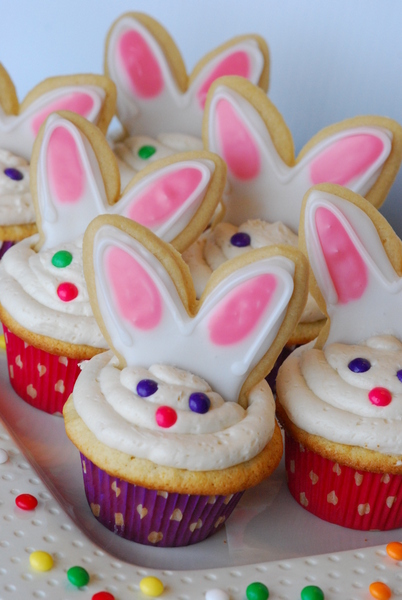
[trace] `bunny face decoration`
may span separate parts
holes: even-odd
[[[300,500],[301,486],[306,486],[301,477],[301,459],[294,442],[301,443],[314,454],[322,456],[330,464],[338,463],[342,475],[334,493],[346,506],[339,519],[312,500],[311,511],[333,522],[360,529],[388,529],[401,526],[399,502],[390,502],[389,497],[396,498],[402,481],[401,457],[402,373],[402,330],[399,317],[402,294],[400,272],[402,244],[383,217],[363,198],[344,188],[327,184],[312,188],[304,198],[301,219],[300,243],[309,258],[312,274],[312,291],[329,318],[318,339],[314,348],[301,348],[290,356],[281,367],[277,380],[279,414],[289,435],[289,460],[296,461],[297,475],[291,476],[290,490]],[[364,499],[370,510],[359,513],[361,495],[351,500],[352,516],[347,517],[346,498],[340,488],[348,485],[345,479],[348,467],[352,478],[359,469],[372,492]],[[384,478],[389,486],[385,489]]]
[[[123,365],[148,367],[155,362],[171,364],[205,377],[216,390],[228,400],[245,402],[245,395],[271,368],[284,343],[294,327],[305,300],[305,265],[297,251],[291,249],[267,248],[230,262],[214,274],[200,302],[196,302],[191,278],[184,262],[170,247],[137,224],[117,217],[102,216],[91,223],[84,237],[85,271],[92,305],[103,332]]]
[[[225,220],[238,226],[249,219],[262,219],[269,222],[281,221],[297,234],[302,199],[304,194],[311,186],[322,183],[339,184],[365,196],[374,206],[379,207],[383,202],[399,168],[402,156],[402,127],[390,119],[378,117],[359,117],[345,121],[322,130],[310,141],[295,160],[291,134],[278,111],[260,90],[246,81],[233,77],[227,77],[215,82],[209,92],[204,115],[203,136],[205,147],[221,156],[227,164],[231,193],[228,199]]]
[[[19,104],[14,85],[4,67],[0,63],[0,147],[26,159],[30,160],[34,141],[42,124],[50,113],[62,110],[68,110],[81,115],[98,126],[105,134],[115,110],[116,92],[114,84],[107,77],[88,74],[56,77],[45,80],[32,89],[20,105]]]
[[[161,133],[178,132],[199,136],[201,132],[202,118],[206,95],[212,82],[223,75],[236,75],[244,77],[266,90],[268,86],[268,51],[265,41],[258,36],[248,35],[235,38],[206,55],[194,69],[193,73],[188,77],[181,55],[174,42],[162,26],[149,16],[141,13],[128,13],[121,16],[112,26],[108,35],[105,54],[105,72],[115,83],[118,91],[117,112],[120,120],[129,135],[144,134],[155,136]]]

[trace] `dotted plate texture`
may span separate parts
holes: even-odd
[[[63,433],[62,419],[41,413],[27,405],[14,394],[8,382],[5,354],[0,357],[0,449],[6,451],[8,459],[0,465],[0,600],[45,599],[57,600],[90,599],[98,592],[107,591],[117,600],[143,599],[147,597],[139,588],[143,577],[154,576],[162,581],[164,589],[160,597],[164,599],[190,600],[224,598],[228,600],[244,600],[249,583],[260,581],[268,587],[270,600],[297,600],[304,586],[315,585],[323,589],[325,599],[370,599],[369,585],[376,580],[388,584],[393,596],[402,596],[402,562],[390,558],[386,551],[386,542],[401,540],[401,530],[386,533],[354,532],[324,523],[300,508],[287,491],[283,466],[270,482],[246,493],[224,530],[209,540],[190,548],[169,550],[143,547],[120,539],[96,522],[85,502],[78,454]],[[55,562],[47,572],[34,571],[29,560],[31,553],[39,550],[49,553]],[[91,578],[83,588],[74,587],[67,578],[67,570],[76,565],[85,568]],[[25,511],[15,506],[15,498],[24,492],[37,497],[38,505],[33,511]]]

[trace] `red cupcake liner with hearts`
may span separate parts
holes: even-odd
[[[285,442],[285,460],[289,490],[297,502],[308,511],[326,521],[349,528],[361,530],[389,530],[402,527],[402,476],[385,473],[375,473],[359,470],[333,462],[305,448],[286,433]]]
[[[126,539],[142,544],[160,547],[180,547],[200,542],[221,529],[242,496],[243,492],[226,495],[207,496],[203,495],[191,495],[154,490],[130,483],[110,475],[90,461],[81,453],[81,459],[86,497],[92,512],[98,521],[114,533]]]
[[[79,364],[81,360],[58,356],[29,345],[3,325],[5,339],[10,382],[15,392],[26,402],[34,407],[51,414],[61,413],[64,405],[72,391],[76,380],[80,372]]]

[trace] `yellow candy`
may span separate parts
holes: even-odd
[[[29,559],[31,565],[35,570],[40,571],[46,571],[50,570],[53,566],[53,560],[52,556],[48,553],[44,551],[35,551],[30,554]]]
[[[6,346],[5,345],[5,338],[3,333],[1,336],[0,334],[0,348],[4,350]]]
[[[152,597],[157,597],[161,595],[164,590],[163,584],[158,578],[151,576],[143,578],[140,582],[140,590],[145,594]]]

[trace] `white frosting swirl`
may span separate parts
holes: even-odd
[[[13,246],[4,256],[0,264],[0,300],[3,307],[17,322],[29,331],[73,344],[81,344],[107,349],[107,344],[102,335],[92,313],[83,272],[82,251],[82,237],[75,241],[60,247],[37,253],[33,248],[38,239],[36,234]],[[64,301],[59,298],[57,291],[59,285],[65,282],[71,283],[76,286],[78,293],[77,297],[70,301]],[[72,262],[64,268],[58,268],[52,264],[52,255],[61,250],[67,250],[72,256]]]
[[[77,412],[99,441],[110,447],[135,457],[147,459],[159,465],[198,471],[219,470],[247,461],[260,453],[272,437],[275,425],[275,406],[271,391],[265,381],[254,387],[249,396],[249,406],[246,410],[236,403],[226,402],[202,379],[190,373],[170,366],[154,365],[147,370],[140,367],[127,367],[120,370],[112,353],[108,352],[99,355],[84,364],[73,393],[74,404]],[[189,407],[189,396],[195,392],[203,392],[209,397],[211,404],[209,411],[203,414],[192,411]],[[177,420],[171,427],[163,428],[156,423],[156,410],[167,405],[177,413]],[[138,382],[144,379],[150,379],[157,383],[158,391],[147,397],[140,397],[136,391]]]
[[[286,244],[296,247],[298,246],[298,237],[287,226],[280,222],[270,223],[259,220],[249,220],[238,227],[228,223],[220,223],[211,231],[207,232],[188,249],[182,254],[183,258],[188,265],[192,276],[197,296],[200,297],[213,271],[228,260],[246,253],[253,249],[280,244]],[[309,294],[307,303],[300,320],[303,323],[310,323],[325,318],[319,309],[313,297]],[[235,246],[230,241],[233,235],[239,232],[245,233],[250,236],[250,245],[242,247]]]
[[[203,150],[202,140],[196,137],[190,135],[169,133],[171,134],[161,134],[156,139],[143,135],[128,137],[121,141],[112,143],[112,148],[117,160],[120,173],[122,190],[123,190],[136,173],[140,171],[149,164],[166,157],[181,152],[187,152],[193,150]],[[155,152],[149,156],[141,157],[140,149],[146,146],[154,148]]]
[[[35,222],[35,213],[29,185],[29,164],[24,158],[19,157],[4,149],[0,149],[0,226],[7,226],[29,224]],[[6,175],[5,170],[9,168],[17,169],[22,174],[22,179],[16,180]]]
[[[402,343],[392,336],[385,335],[371,338],[361,345],[329,344],[323,351],[303,347],[293,353],[282,365],[277,378],[277,391],[280,402],[292,422],[302,430],[325,438],[334,442],[366,448],[386,454],[402,454],[402,382],[396,374],[402,369]],[[369,393],[376,388],[384,388],[389,392],[391,400],[388,405],[377,405],[370,402]],[[369,361],[369,369],[364,372],[354,372],[347,366],[355,358],[363,358]]]

